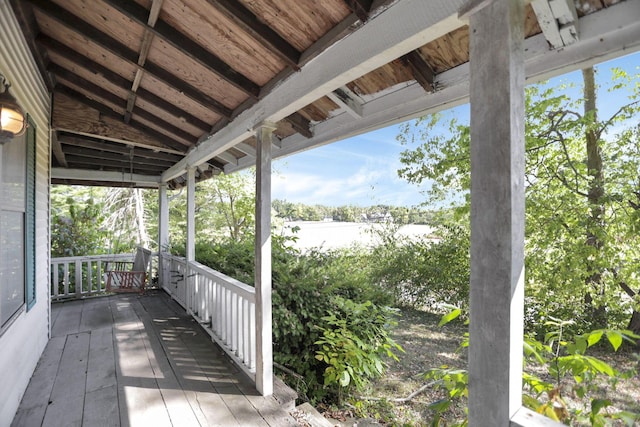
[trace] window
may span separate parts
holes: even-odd
[[[4,330],[10,322],[26,305],[29,309],[35,302],[35,126],[29,119],[30,127],[24,135],[0,146],[0,331]]]

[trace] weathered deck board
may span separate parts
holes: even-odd
[[[141,296],[131,294],[54,304],[52,308],[52,338],[44,351],[11,427],[32,426],[154,426],[253,426],[258,427],[279,426],[297,426],[296,421],[271,398],[259,397],[253,385],[246,377],[211,340],[195,321],[163,292]]]

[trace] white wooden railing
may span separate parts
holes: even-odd
[[[133,261],[133,254],[111,254],[107,255],[82,256],[51,258],[51,294],[52,300],[57,300],[75,298],[80,298],[105,292],[106,282],[105,273],[108,263],[119,261]]]
[[[194,317],[229,356],[251,377],[255,378],[256,350],[255,307],[255,292],[254,288],[203,265],[197,262],[190,262],[188,266],[185,258],[175,256],[162,252],[159,256],[159,279],[161,287],[168,293]]]

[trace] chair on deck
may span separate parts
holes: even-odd
[[[133,263],[129,262],[113,262],[112,268],[107,267],[107,277],[106,288],[107,292],[138,292],[143,293],[145,287],[147,275],[147,271],[151,256],[151,250],[138,246]]]

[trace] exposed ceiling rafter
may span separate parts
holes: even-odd
[[[139,57],[138,53],[77,17],[71,14],[64,9],[52,2],[43,0],[28,0],[43,13],[65,26],[115,55],[124,61],[138,68],[137,62]],[[158,65],[148,61],[145,65],[144,70],[169,86],[174,88],[193,100],[225,117],[230,118],[232,114],[231,110],[210,96],[202,92],[164,69]]]
[[[240,2],[236,0],[206,0],[226,17],[264,46],[272,51],[291,67],[296,70],[299,68],[300,52],[270,27],[259,19],[248,9]]]
[[[531,4],[543,32],[550,45],[554,48],[558,48],[572,44],[578,41],[579,36],[578,17],[574,1],[572,0],[533,0]]]
[[[49,51],[53,52],[65,59],[93,72],[94,74],[99,75],[106,79],[112,84],[124,90],[129,90],[134,83],[105,67],[78,53],[67,48],[61,43],[41,33],[36,39],[38,44]],[[186,123],[198,128],[204,133],[210,126],[205,122],[149,91],[138,86],[137,91],[137,97],[146,100],[171,114],[182,119]]]
[[[355,13],[362,22],[366,22],[369,18],[369,14],[374,0],[344,0],[344,2],[349,8],[353,13]]]
[[[252,97],[258,97],[261,88],[256,84],[232,68],[221,59],[186,36],[161,19],[157,19],[154,27],[148,26],[148,17],[149,13],[146,8],[136,3],[129,0],[103,0],[129,18],[141,25],[146,29],[170,44],[186,56],[191,58],[216,74],[221,78]]]
[[[156,142],[160,147],[165,146],[177,151],[184,152],[186,148],[184,144],[182,144],[151,128],[142,123],[133,120],[128,124],[123,123],[120,115],[110,108],[105,106],[99,102],[89,98],[85,95],[70,87],[59,84],[56,87],[56,93],[61,93],[77,101],[107,117],[110,117],[122,123],[123,126],[128,126],[148,136]],[[64,108],[54,98],[54,117],[59,117],[60,113]],[[62,128],[64,130],[74,130],[74,126],[70,125]],[[95,127],[100,128],[105,127],[97,123]],[[57,128],[58,124],[54,120],[53,127]],[[68,121],[73,121],[70,117]]]
[[[435,73],[429,64],[421,54],[419,50],[414,50],[403,56],[402,59],[409,67],[415,79],[423,88],[427,92],[435,92]]]
[[[98,86],[91,82],[56,64],[51,64],[47,68],[62,79],[87,92],[97,96],[93,101],[100,104],[105,108],[111,108],[107,103],[117,106],[121,106],[126,101],[107,90]],[[175,141],[183,145],[183,149],[192,145],[195,137],[182,129],[172,125],[152,114],[141,109],[136,109],[135,113],[139,118],[155,124],[156,126],[180,139],[173,138],[163,134],[165,139],[175,139]],[[116,118],[122,118],[115,110]]]
[[[346,86],[342,86],[327,94],[326,96],[338,105],[350,115],[357,119],[362,117],[362,107],[363,103],[361,99]]]
[[[284,118],[284,120],[290,124],[294,129],[294,130],[307,138],[312,138],[313,134],[310,127],[310,121],[300,114],[296,112]]]

